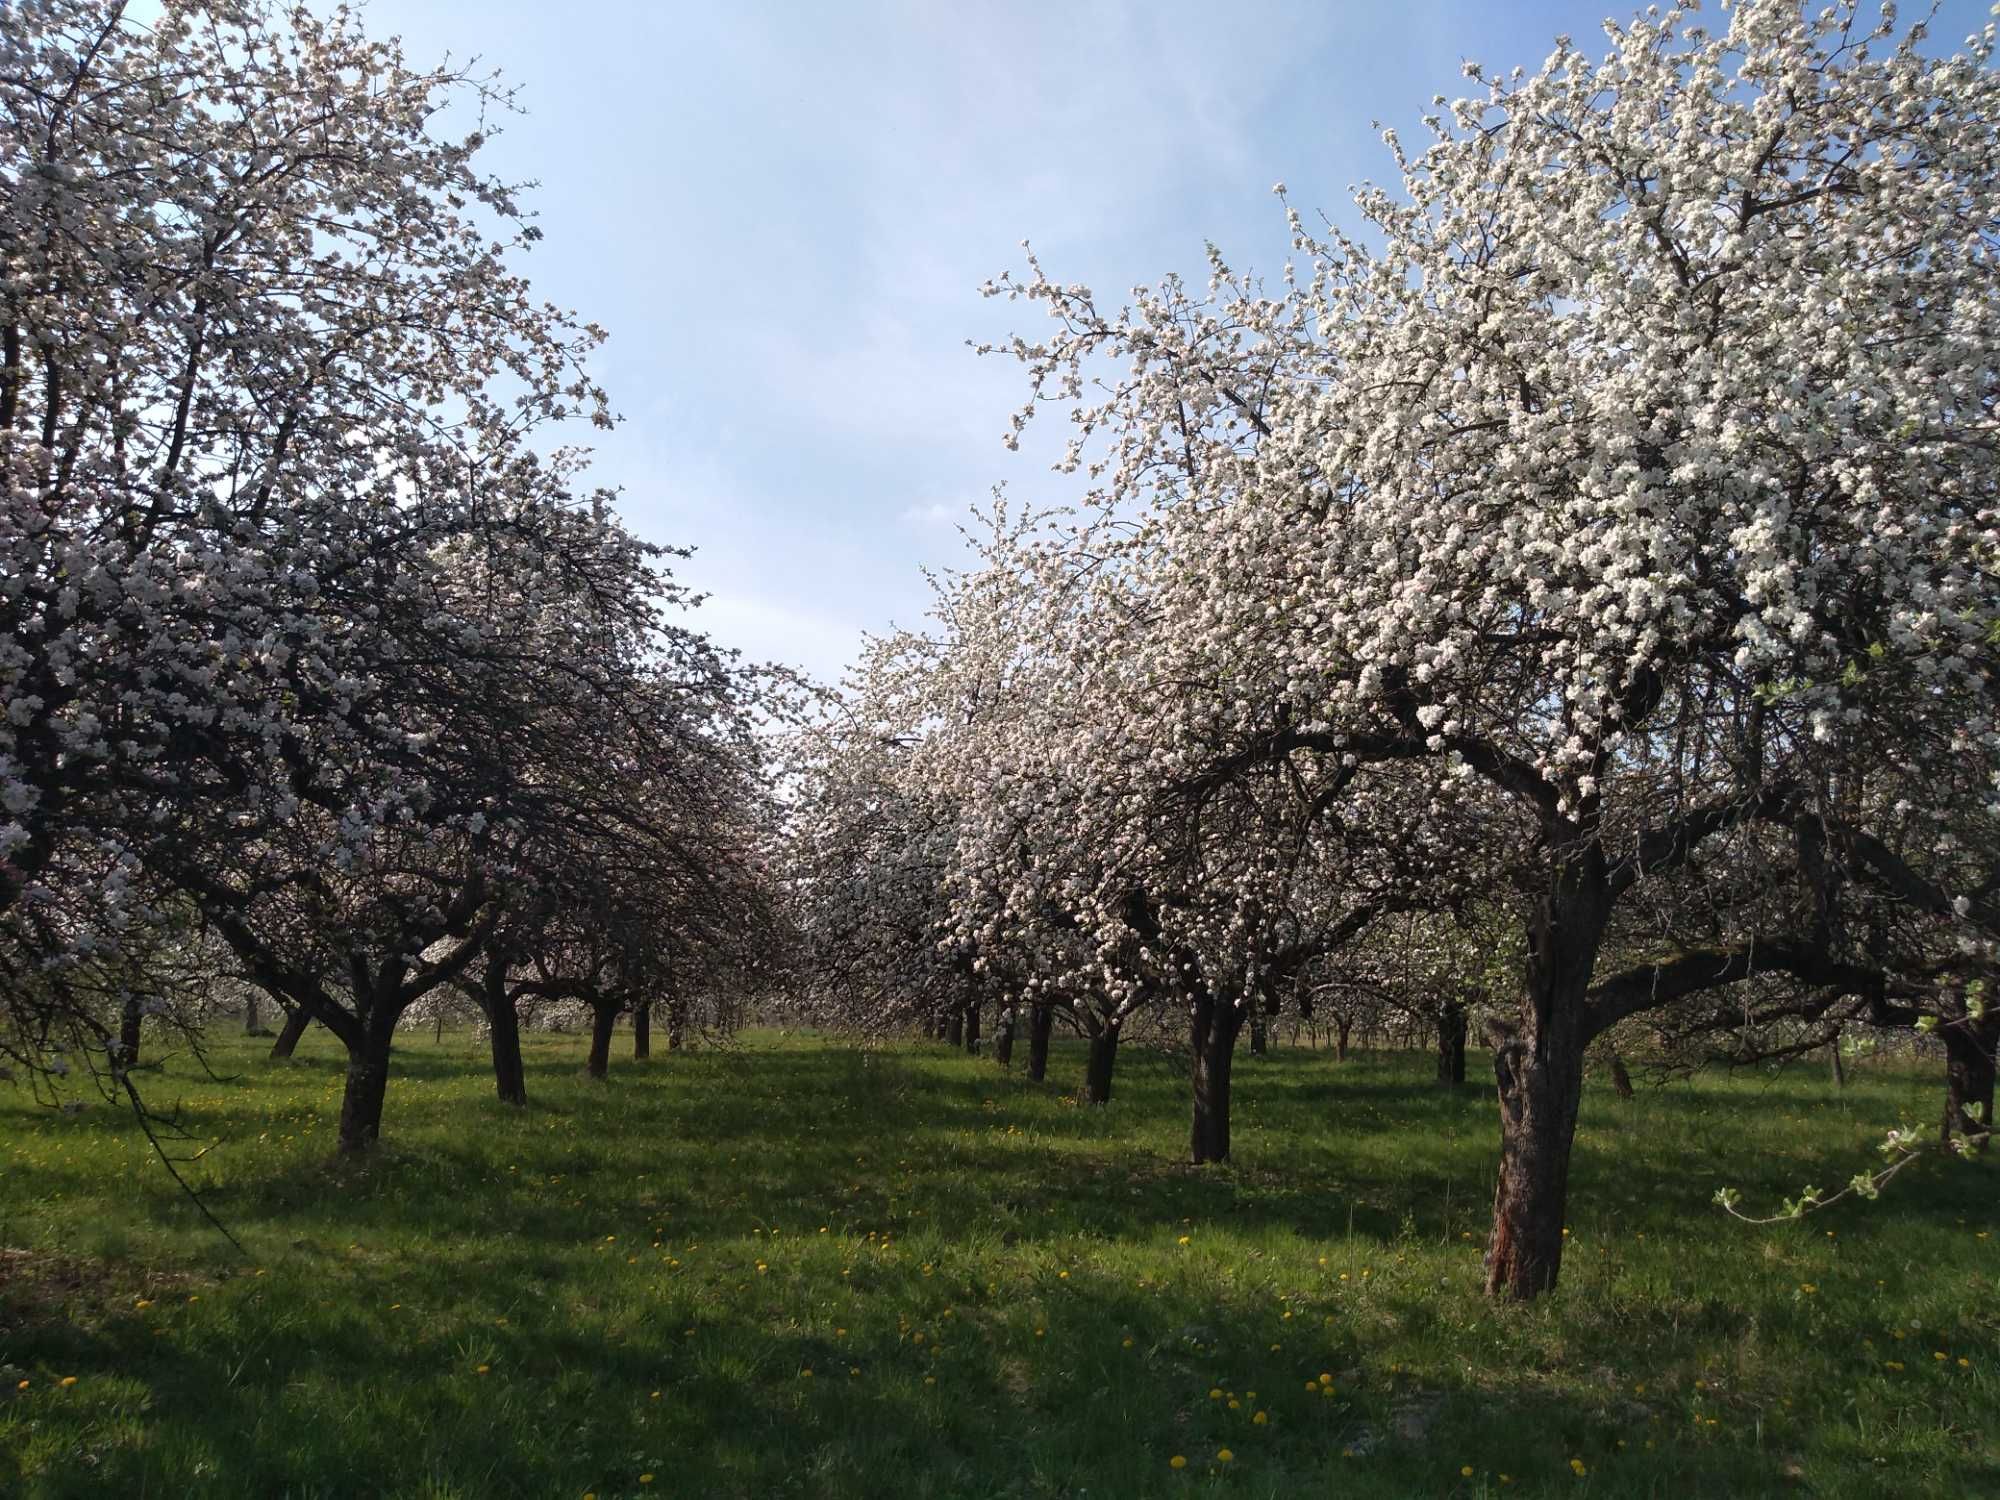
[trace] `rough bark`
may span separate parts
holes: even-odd
[[[964,1045],[967,1052],[976,1054],[979,1049],[982,1016],[980,1002],[975,998],[967,1003],[965,1010],[965,1024]]]
[[[647,1060],[650,1056],[650,1035],[651,1001],[642,1001],[635,1004],[633,1011],[633,1056],[635,1060]]]
[[[1586,855],[1563,869],[1530,926],[1526,992],[1518,1026],[1497,1026],[1492,1039],[1501,1117],[1501,1158],[1487,1258],[1487,1294],[1526,1301],[1555,1289],[1560,1270],[1569,1165],[1581,1092],[1585,1047],[1589,1039],[1586,997],[1610,905],[1601,857]]]
[[[1245,1008],[1217,1000],[1203,992],[1191,1007],[1191,1045],[1193,1064],[1191,1158],[1195,1165],[1227,1161],[1230,1150],[1231,1077],[1234,1049],[1247,1016]]]
[[[1035,1005],[1031,1008],[1029,1020],[1029,1057],[1027,1075],[1030,1080],[1037,1082],[1045,1081],[1046,1076],[1054,1012],[1052,1006],[1044,1003]]]
[[[963,1045],[965,1012],[962,1006],[952,1006],[948,1012],[945,1027],[945,1040],[947,1045],[955,1049]]]
[[[1829,1059],[1831,1080],[1836,1088],[1844,1089],[1846,1085],[1846,1074],[1841,1050],[1839,1033],[1837,1031],[1829,1042]]]
[[[1466,1059],[1468,1020],[1465,1007],[1459,999],[1453,998],[1444,1001],[1439,1007],[1437,1034],[1437,1080],[1440,1086],[1451,1088],[1462,1087],[1466,1080]]]
[[[311,1018],[302,1007],[294,1006],[286,1010],[284,1023],[269,1054],[272,1061],[289,1060],[293,1055],[297,1043],[311,1023]]]
[[[1090,1039],[1086,1073],[1086,1099],[1093,1104],[1105,1104],[1111,1100],[1114,1064],[1119,1041],[1119,1032],[1114,1029],[1095,1034]]]
[[[257,990],[247,988],[244,994],[244,1031],[246,1036],[257,1037],[270,1034],[262,1027],[260,1002]]]
[[[338,1128],[338,1151],[344,1155],[361,1154],[370,1148],[379,1140],[391,1045],[386,1029],[371,1026],[351,1049]]]
[[[587,1073],[591,1077],[602,1081],[608,1076],[608,1063],[613,1032],[619,1007],[601,1003],[593,1008],[592,1038],[587,1063]]]
[[[1991,1138],[1996,1078],[1996,1046],[2000,1046],[2000,1016],[1990,1010],[1978,1020],[1967,1017],[1947,1023],[1937,1029],[1946,1049],[1946,1102],[1940,1137],[1947,1146],[1956,1138],[1964,1140],[1973,1151],[1984,1151]]]
[[[1253,1013],[1250,1018],[1250,1029],[1251,1051],[1254,1056],[1261,1056],[1266,1053],[1267,1045],[1268,1025],[1264,1014],[1261,1010]]]
[[[504,1102],[520,1106],[526,1105],[525,1076],[520,1040],[518,1015],[513,998],[507,992],[505,962],[491,962],[482,980],[478,998],[489,1025],[490,1048],[497,1095]]]
[[[996,1020],[996,1031],[994,1052],[996,1060],[1001,1067],[1011,1067],[1012,1052],[1017,1026],[1017,1011],[1013,1005],[1007,1005]]]

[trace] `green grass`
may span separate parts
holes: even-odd
[[[579,1038],[530,1038],[528,1111],[499,1106],[471,1036],[401,1046],[379,1154],[359,1167],[329,1161],[342,1068],[327,1037],[275,1068],[247,1043],[219,1047],[215,1082],[178,1056],[151,1087],[219,1147],[192,1171],[249,1253],[239,1258],[176,1193],[127,1116],[104,1104],[67,1116],[0,1094],[0,1492],[30,1496],[986,1496],[1963,1495],[2000,1492],[2000,1239],[1993,1164],[1920,1163],[1883,1197],[1764,1231],[1727,1220],[1708,1201],[1727,1182],[1753,1206],[1850,1175],[1889,1123],[1938,1113],[1937,1077],[1873,1069],[1840,1094],[1814,1069],[1647,1089],[1630,1105],[1593,1085],[1580,1131],[1562,1290],[1533,1308],[1493,1306],[1478,1293],[1497,1126],[1489,1089],[1447,1095],[1425,1082],[1426,1060],[1285,1052],[1239,1062],[1235,1166],[1184,1167],[1185,1084],[1167,1061],[1127,1050],[1108,1110],[1069,1097],[1082,1056],[1059,1048],[1048,1087],[924,1046],[866,1055],[836,1043],[756,1035],[735,1050],[615,1065],[608,1087],[583,1079]]]

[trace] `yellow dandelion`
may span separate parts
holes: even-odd
[[[31,1381],[25,1378],[18,1381],[17,1390],[25,1390],[31,1387]]]
[[[479,1364],[476,1369],[476,1374],[483,1375],[490,1372],[490,1366],[486,1364]]]
[[[1231,1399],[1227,1401],[1227,1409],[1232,1410],[1239,1410],[1241,1405],[1240,1401],[1236,1399]]]
[[[1578,1477],[1583,1477],[1588,1473],[1587,1468],[1582,1458],[1572,1458],[1569,1463],[1574,1474]]]
[[[1127,1348],[1133,1347],[1134,1341],[1132,1338],[1128,1337],[1122,1341],[1122,1347]]]
[[[653,1483],[655,1475],[650,1473],[642,1473],[639,1477],[639,1483],[643,1485],[649,1485]]]
[[[1208,1394],[1210,1400],[1220,1400],[1223,1396],[1223,1391],[1218,1387],[1211,1388]]]
[[[813,1378],[813,1370],[810,1368],[804,1368],[800,1374],[800,1378],[805,1379]]]
[[[1233,1461],[1234,1456],[1232,1450],[1226,1447],[1219,1450],[1217,1454],[1217,1460],[1222,1463],[1228,1463]]]
[[[1187,1460],[1183,1455],[1176,1454],[1169,1458],[1169,1464],[1170,1468],[1177,1470],[1186,1468]]]
[[[1253,1423],[1260,1426],[1268,1424],[1268,1414],[1264,1411],[1260,1410],[1255,1412],[1252,1418]]]
[[[1460,1471],[1461,1477],[1468,1478],[1472,1477],[1474,1473],[1473,1467],[1469,1465],[1462,1465]]]

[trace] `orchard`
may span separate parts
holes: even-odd
[[[1649,9],[1511,72],[1469,63],[1337,216],[1266,199],[1289,254],[1261,276],[1211,242],[1205,268],[1102,297],[1035,250],[979,289],[1016,324],[964,354],[1021,382],[1019,409],[970,413],[1054,467],[976,507],[919,623],[871,628],[837,681],[747,658],[704,613],[694,535],[661,536],[575,436],[615,437],[600,328],[534,291],[532,191],[483,165],[515,94],[479,62],[421,61],[362,12],[241,0],[39,0],[0,13],[0,1449],[0,1488],[313,1493],[1275,1493],[1331,1482],[1378,1494],[1597,1493],[1970,1493],[1996,1481],[1990,1140],[2000,1021],[2000,83],[1991,24],[1952,47],[1883,6]],[[364,1336],[424,1374],[366,1419]],[[124,1382],[71,1410],[60,1358]],[[1641,1364],[1648,1336],[1685,1386],[1669,1408]],[[1716,1373],[1738,1323],[1774,1354]],[[287,1306],[308,1342],[272,1365]],[[362,1330],[408,1300],[416,1333]],[[1915,1360],[1937,1389],[1876,1386]]]

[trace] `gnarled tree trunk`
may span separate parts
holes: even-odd
[[[269,1055],[272,1060],[287,1060],[292,1057],[297,1043],[311,1023],[311,1018],[303,1007],[294,1005],[285,1010],[285,1021],[276,1038]]]
[[[1090,1037],[1086,1074],[1086,1099],[1093,1104],[1105,1104],[1111,1100],[1113,1071],[1119,1042],[1119,1031],[1111,1027]]]
[[[1029,1018],[1029,1057],[1027,1075],[1030,1080],[1038,1082],[1044,1081],[1046,1076],[1054,1012],[1053,1007],[1046,1003],[1038,1003],[1031,1007]]]
[[[608,1063],[612,1038],[619,1006],[607,1003],[593,1005],[592,1037],[587,1062],[588,1076],[603,1081],[608,1075]]]
[[[513,998],[507,993],[505,960],[491,960],[483,976],[477,997],[488,1022],[492,1063],[498,1097],[504,1102],[522,1106],[526,1104],[524,1064],[521,1049],[518,1016]]]
[[[1197,996],[1191,1008],[1192,1092],[1191,1159],[1196,1164],[1227,1161],[1230,1149],[1231,1075],[1234,1049],[1248,1013],[1245,1007],[1217,1001],[1205,990]]]
[[[1344,1014],[1337,1014],[1336,1019],[1336,1061],[1347,1061],[1353,1019]]]
[[[1017,1008],[1010,1004],[1003,1008],[996,1021],[996,1031],[994,1052],[997,1063],[1003,1067],[1010,1067],[1017,1022]]]
[[[1531,926],[1526,990],[1519,1026],[1496,1025],[1492,1039],[1501,1114],[1501,1158],[1487,1259],[1487,1293],[1526,1301],[1554,1289],[1560,1270],[1569,1165],[1581,1092],[1585,1046],[1589,1040],[1586,996],[1610,905],[1601,856],[1591,853],[1563,869]]]
[[[633,1056],[636,1061],[650,1058],[650,1034],[651,1000],[643,1000],[635,1003],[633,1010]]]
[[[348,1086],[340,1098],[340,1155],[357,1156],[372,1147],[382,1135],[382,1100],[388,1096],[388,1052],[396,1034],[396,1022],[402,1011],[391,997],[402,975],[392,967],[390,978],[380,986],[385,996],[368,1009],[368,1015],[348,1038]]]

